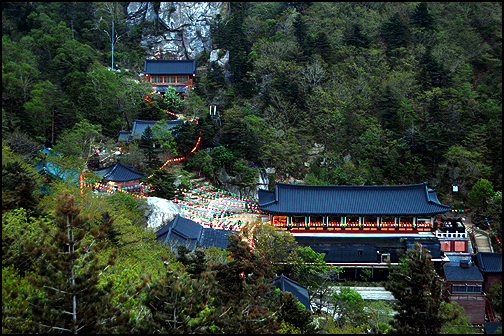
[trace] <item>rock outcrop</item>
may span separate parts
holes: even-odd
[[[220,177],[218,180],[220,184],[222,184],[225,190],[243,197],[247,197],[251,198],[258,199],[258,189],[268,189],[269,180],[268,175],[265,169],[257,167],[252,167],[258,169],[258,175],[256,176],[255,185],[249,188],[241,188],[231,182],[236,179],[239,180],[239,177],[235,177],[229,176],[224,168],[218,168],[217,172]]]
[[[179,214],[183,217],[189,218],[187,211],[182,208],[177,204],[171,201],[162,198],[154,197],[148,197],[147,200],[149,209],[144,212],[144,216],[146,217],[148,227],[151,227],[156,229],[161,227],[165,225],[174,219],[177,214]]]
[[[127,20],[130,25],[139,25],[147,21],[158,21],[166,31],[160,35],[142,35],[142,39],[140,43],[146,50],[147,59],[195,59],[201,52],[210,52],[212,45],[210,26],[211,20],[218,14],[227,10],[227,3],[223,2],[160,2],[156,13],[156,6],[151,2],[131,2],[127,8]]]

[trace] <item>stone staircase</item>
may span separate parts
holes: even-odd
[[[489,237],[487,232],[484,231],[477,228],[473,228],[473,233],[476,245],[475,250],[475,252],[494,252],[490,241],[490,237]]]

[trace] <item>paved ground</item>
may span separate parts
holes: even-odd
[[[489,239],[488,233],[474,226],[470,219],[470,216],[465,217],[464,224],[469,234],[473,236],[476,246],[475,251],[470,252],[494,252],[490,242],[490,237]]]

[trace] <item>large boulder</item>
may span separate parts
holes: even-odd
[[[148,209],[143,213],[146,218],[148,227],[151,227],[156,229],[161,227],[165,225],[173,220],[178,213],[183,217],[188,218],[188,212],[177,204],[171,201],[162,198],[154,197],[147,198],[148,205]]]

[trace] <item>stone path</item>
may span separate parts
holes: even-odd
[[[490,237],[489,239],[488,233],[480,229],[473,225],[468,215],[468,218],[465,218],[464,225],[469,233],[472,237],[473,235],[476,246],[474,249],[476,251],[470,251],[475,253],[480,252],[494,252],[490,242]]]

